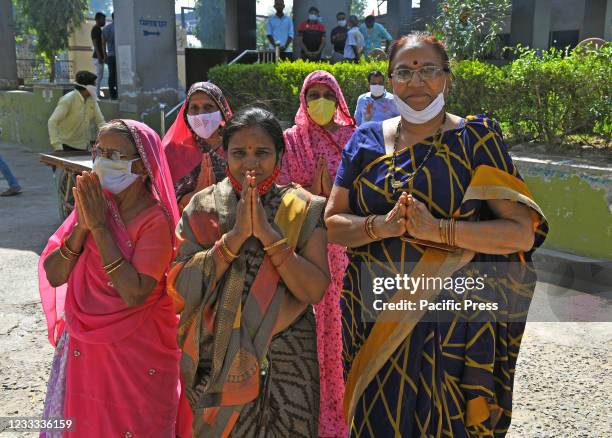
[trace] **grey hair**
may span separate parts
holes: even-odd
[[[138,152],[135,141],[131,132],[126,124],[120,120],[112,120],[104,124],[103,124],[99,130],[98,137],[107,134],[119,134],[123,136],[130,141],[130,142]]]

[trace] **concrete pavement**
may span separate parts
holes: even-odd
[[[612,324],[601,322],[586,323],[538,322],[543,321],[558,321],[570,314],[582,321],[610,321],[610,300],[604,297],[588,296],[575,291],[564,291],[551,285],[539,283],[530,314],[533,322],[528,323],[517,368],[515,396],[514,418],[508,437],[513,438],[536,437],[608,437],[611,429],[610,406],[612,390]],[[1,373],[0,416],[32,416],[41,414],[47,379],[53,351],[46,338],[46,325],[39,301],[37,286],[37,259],[48,238],[59,225],[55,188],[50,168],[38,162],[37,155],[20,148],[0,143],[0,152],[11,167],[24,189],[22,196],[0,199],[0,367]],[[551,311],[551,301],[562,304],[563,311]],[[6,183],[0,179],[0,191]]]

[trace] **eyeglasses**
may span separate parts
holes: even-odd
[[[408,69],[397,69],[393,72],[391,76],[398,82],[403,83],[410,82],[413,78],[415,74],[418,74],[421,80],[426,81],[434,79],[441,75],[442,73],[447,71],[447,69],[443,69],[435,66],[425,66],[420,69],[416,70]]]
[[[97,146],[94,146],[92,152],[94,158],[98,156],[110,159],[114,161],[127,160],[131,160],[140,158],[138,154],[130,155],[125,155],[120,153],[119,151],[110,149],[111,150],[102,149]]]

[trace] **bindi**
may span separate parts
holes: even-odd
[[[418,61],[414,60],[416,61],[413,61],[413,65],[418,65]]]

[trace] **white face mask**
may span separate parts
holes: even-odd
[[[210,138],[219,127],[221,123],[222,119],[220,111],[217,111],[212,113],[206,113],[195,115],[187,115],[187,117],[189,124],[198,136],[204,139]]]
[[[97,90],[95,86],[93,85],[86,85],[85,87],[88,92],[89,92],[90,96],[94,98],[95,99],[97,99]]]
[[[97,175],[99,177],[102,188],[105,189],[114,194],[118,194],[126,189],[138,179],[140,175],[131,172],[132,163],[140,159],[139,158],[127,161],[125,160],[113,160],[103,157],[97,157],[94,161],[93,166],[93,170]]]
[[[370,92],[373,97],[378,97],[382,96],[385,92],[385,88],[383,85],[371,84],[370,87]]]
[[[314,14],[309,14],[309,20],[312,21],[318,21],[318,16]]]
[[[446,82],[443,89],[438,95],[425,109],[419,111],[412,108],[398,96],[394,93],[394,100],[397,108],[401,116],[408,122],[416,124],[422,124],[428,122],[440,113],[444,109],[445,103],[444,94]]]
[[[345,20],[338,20],[338,26],[345,27],[347,25],[347,21]]]

